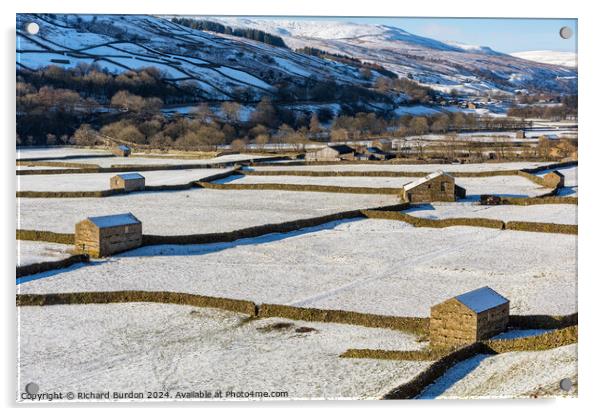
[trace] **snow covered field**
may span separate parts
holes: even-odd
[[[534,183],[523,177],[517,176],[497,176],[478,178],[456,178],[456,184],[466,189],[466,198],[472,200],[478,199],[481,194],[491,194],[510,197],[533,197],[547,193],[552,189],[542,187]]]
[[[168,391],[172,400],[177,392],[209,391],[261,391],[288,392],[288,399],[315,398],[378,398],[423,370],[429,362],[417,362],[338,358],[347,348],[414,349],[421,348],[412,336],[396,331],[347,325],[297,321],[274,318],[248,321],[244,315],[214,309],[164,304],[134,303],[103,305],[66,305],[18,308],[20,328],[19,361],[19,378],[24,383],[34,379],[46,391],[66,392],[135,391]],[[309,332],[295,332],[301,327],[314,328]],[[275,328],[273,324],[284,324],[284,328]]]
[[[465,398],[479,399],[488,398],[528,398],[534,395],[538,397],[575,395],[575,391],[568,393],[561,390],[559,384],[562,379],[569,378],[575,382],[577,375],[577,345],[573,344],[545,351],[513,352],[496,355],[478,355],[470,359],[457,364],[438,380],[424,391],[419,398],[425,399],[440,398],[450,399]]]
[[[351,187],[375,187],[396,188],[401,189],[404,184],[411,182],[418,178],[412,177],[346,177],[342,176],[322,177],[296,176],[249,176],[239,175],[215,181],[217,183],[248,184],[267,183],[301,184],[304,185],[321,185]]]
[[[253,170],[266,170],[275,171],[279,170],[340,171],[383,171],[406,172],[434,172],[440,170],[447,172],[474,172],[504,170],[514,170],[537,167],[548,164],[550,162],[510,162],[506,163],[490,163],[468,164],[365,164],[355,164],[311,165],[291,166],[274,164],[266,165],[254,166]]]
[[[46,148],[38,147],[22,147],[17,149],[17,159],[26,158],[54,158],[68,156],[83,156],[106,155],[110,154],[109,150],[101,149],[82,148],[70,147],[50,147]]]
[[[360,187],[384,187],[401,189],[403,185],[419,178],[413,177],[402,177],[398,178],[386,177],[346,177],[342,176],[322,177],[298,176],[258,176],[248,175],[216,181],[222,183],[245,184],[268,183],[303,184]],[[518,197],[531,197],[550,192],[549,188],[544,188],[518,175],[511,176],[499,176],[468,178],[456,178],[456,184],[465,188],[468,200],[477,198],[482,194],[491,194]]]
[[[110,167],[115,165],[192,165],[218,163],[226,163],[256,159],[254,160],[265,158],[269,156],[261,156],[245,154],[235,154],[203,159],[201,158],[179,158],[176,156],[157,157],[158,155],[139,154],[132,157],[91,158],[71,159],[68,162],[97,165],[101,167]]]
[[[89,174],[38,175],[17,176],[17,190],[22,191],[93,191],[110,189],[110,178],[119,173],[91,173]],[[145,184],[148,186],[183,184],[221,173],[226,172],[228,169],[189,169],[185,170],[145,171],[140,173],[145,177]]]
[[[494,206],[486,206],[469,203],[434,203],[415,206],[403,212],[420,218],[437,219],[466,217],[471,218],[485,218],[496,219],[504,221],[521,221],[544,222],[563,224],[577,224],[577,205],[567,204],[554,204],[523,206],[506,205]]]
[[[568,314],[576,311],[576,258],[577,236],[487,229],[472,227],[453,227],[442,229],[416,228],[399,221],[357,219],[331,223],[286,234],[273,234],[231,243],[179,246],[153,246],[140,248],[102,261],[94,266],[31,276],[33,280],[20,284],[17,290],[23,293],[41,293],[130,290],[173,291],[250,300],[260,303],[273,303],[404,316],[429,316],[430,306],[463,292],[487,285],[511,300],[511,314]]]
[[[48,170],[46,169],[53,170],[62,170],[67,169],[66,167],[52,166],[42,166],[22,165],[17,165],[15,170]],[[68,169],[72,169],[74,168],[70,168]]]
[[[71,256],[70,251],[74,246],[44,242],[17,240],[17,257],[16,265],[21,266],[35,263],[61,260]]]
[[[369,195],[276,191],[231,191],[200,189],[192,189],[184,191],[170,191],[137,193],[104,198],[17,198],[17,228],[73,233],[75,224],[88,216],[106,215],[131,212],[142,221],[144,234],[173,235],[230,231],[253,226],[282,222],[325,215],[348,210],[398,204],[400,199],[394,195]]]

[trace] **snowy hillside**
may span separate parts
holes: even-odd
[[[396,27],[340,22],[235,18],[209,18],[235,28],[257,29],[280,36],[290,49],[270,45],[245,38],[194,29],[173,23],[169,17],[134,15],[86,15],[18,14],[17,19],[17,68],[34,70],[51,65],[70,68],[82,63],[95,64],[114,74],[153,66],[161,71],[163,79],[174,85],[186,84],[197,88],[202,99],[213,100],[257,101],[264,95],[293,103],[304,100],[303,95],[317,82],[333,82],[341,86],[372,88],[374,81],[382,75],[375,71],[367,78],[357,66],[294,52],[296,48],[309,46],[333,53],[350,56],[365,62],[378,64],[402,77],[408,77],[442,92],[456,91],[462,94],[480,94],[487,91],[504,91],[512,93],[517,89],[542,90],[560,92],[574,92],[576,88],[576,69],[539,63],[496,52],[485,46],[473,46],[435,40],[414,35]],[[27,34],[23,29],[26,22],[37,22],[41,31],[36,35]],[[399,103],[405,98],[397,93],[389,97]],[[357,98],[347,98],[347,103],[356,102]],[[369,105],[378,105],[368,97]]]
[[[559,65],[572,68],[577,68],[577,55],[572,52],[551,51],[544,50],[542,51],[528,51],[512,53],[511,55],[522,59],[543,63],[555,65]]]
[[[365,61],[377,63],[402,76],[412,76],[415,80],[441,91],[449,92],[453,89],[470,94],[491,90],[513,91],[518,88],[541,89],[552,91],[576,91],[575,70],[559,66],[533,62],[497,52],[485,46],[474,46],[451,42],[443,42],[411,34],[399,28],[385,25],[373,25],[334,21],[281,20],[227,17],[209,19],[234,27],[254,28],[281,36],[291,48],[312,47],[335,53],[351,56]]]
[[[358,68],[313,57],[247,39],[211,33],[180,26],[160,17],[137,15],[122,16],[116,15],[62,15],[18,14],[17,19],[17,68],[36,69],[51,65],[63,67],[74,67],[81,63],[95,64],[112,73],[120,73],[131,69],[135,70],[151,66],[160,69],[165,79],[175,84],[186,82],[195,84],[207,99],[223,100],[238,99],[242,96],[252,100],[263,96],[276,94],[278,84],[305,86],[308,79],[333,79],[339,84],[369,86],[368,82],[361,77]],[[41,29],[37,35],[30,35],[22,29],[27,22],[37,22]]]

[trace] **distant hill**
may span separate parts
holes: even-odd
[[[292,50],[310,46],[334,54],[347,55],[365,61],[374,62],[403,77],[409,77],[439,91],[448,92],[453,89],[460,93],[475,94],[495,90],[513,92],[517,89],[525,89],[535,91],[576,93],[576,69],[548,62],[535,62],[495,51],[486,46],[475,46],[452,42],[444,42],[412,34],[397,27],[380,25],[321,20],[317,21],[231,17],[205,18],[235,27],[252,28],[279,35]]]
[[[544,50],[542,51],[532,51],[516,52],[511,54],[512,56],[536,62],[563,66],[571,68],[577,68],[577,54],[570,52],[565,52]]]

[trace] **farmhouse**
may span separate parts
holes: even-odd
[[[431,346],[456,346],[471,343],[489,338],[505,330],[509,320],[509,301],[491,288],[487,286],[468,292],[445,301],[432,307],[429,330]]]
[[[112,153],[116,155],[117,156],[127,157],[131,154],[131,150],[128,146],[121,144],[123,145],[119,145],[112,150]]]
[[[110,189],[117,189],[124,190],[128,192],[140,190],[144,190],[145,184],[145,177],[138,173],[125,173],[123,174],[118,174],[110,178]]]
[[[330,145],[315,151],[307,152],[305,156],[305,160],[310,161],[328,161],[351,160],[355,160],[355,153],[354,149],[346,145]]]
[[[93,257],[105,257],[112,254],[139,247],[142,243],[142,223],[132,213],[93,217],[89,217],[75,225],[75,247],[77,251],[87,253]]]
[[[404,185],[402,191],[402,199],[407,202],[432,202],[436,201],[449,202],[453,202],[458,198],[464,198],[466,194],[465,189],[455,185],[455,181],[454,177],[441,171],[436,171],[422,178]]]
[[[545,186],[551,188],[564,187],[564,175],[558,171],[556,170],[546,174],[543,178]]]

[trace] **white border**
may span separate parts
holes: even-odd
[[[600,346],[600,336],[594,332],[600,329],[600,282],[602,278],[597,260],[600,256],[600,226],[594,221],[600,218],[599,168],[602,156],[600,126],[602,114],[602,94],[600,90],[600,74],[599,41],[602,37],[600,15],[597,11],[595,2],[557,1],[528,2],[524,0],[506,0],[498,2],[476,1],[403,1],[367,0],[360,2],[333,0],[268,1],[264,0],[224,0],[212,2],[177,0],[147,0],[143,2],[116,0],[89,2],[66,0],[52,2],[37,0],[14,0],[2,2],[3,39],[1,43],[3,60],[2,97],[3,158],[2,173],[5,193],[2,216],[2,254],[5,267],[3,324],[5,335],[0,343],[5,361],[1,387],[3,406],[14,406],[15,388],[15,319],[13,274],[14,270],[14,224],[15,212],[14,145],[15,129],[14,112],[15,12],[115,13],[263,15],[398,16],[578,18],[579,41],[580,129],[580,169],[579,182],[581,201],[579,212],[579,311],[580,315],[579,370],[579,399],[575,400],[438,402],[405,403],[318,402],[207,404],[181,404],[179,410],[158,409],[161,413],[168,411],[214,412],[218,411],[305,414],[318,410],[356,412],[374,411],[399,414],[405,412],[465,414],[469,411],[506,416],[510,413],[526,411],[565,415],[583,412],[594,406],[600,383],[600,364],[596,353]],[[71,411],[82,412],[81,408],[69,409],[46,406],[36,411],[50,413]],[[140,405],[117,405],[110,411],[129,412]],[[88,414],[107,411],[96,407],[82,410]]]

